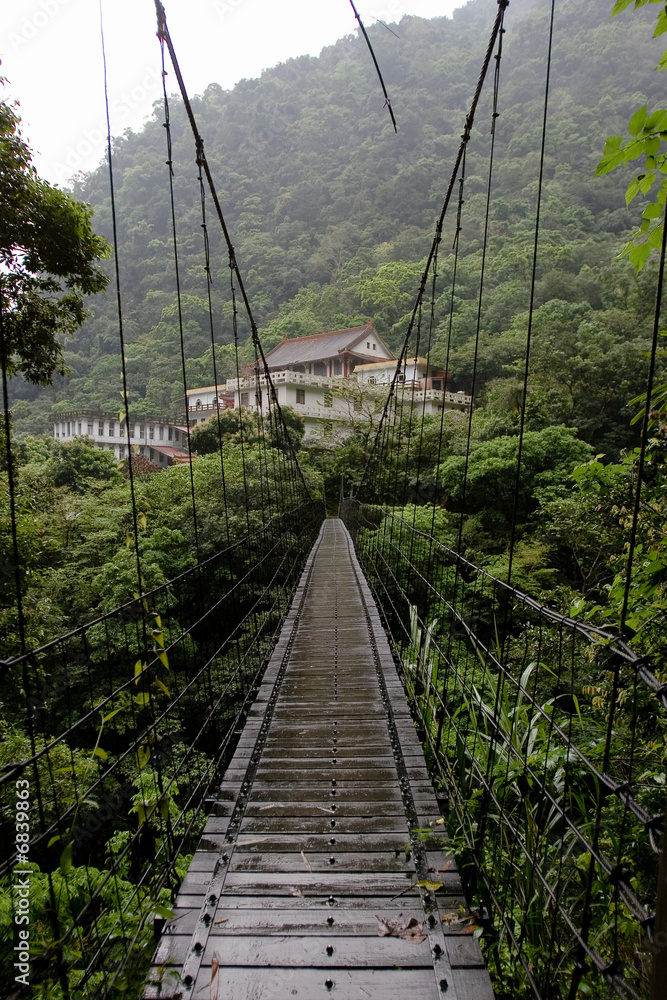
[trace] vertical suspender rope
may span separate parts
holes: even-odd
[[[520,493],[521,471],[529,372],[537,268],[538,246],[540,227],[546,139],[546,135],[554,25],[555,0],[551,0],[550,22],[543,115],[539,173],[534,238],[528,325],[526,344],[520,425],[510,542],[507,581],[511,585],[514,552],[516,537],[516,526]]]
[[[9,359],[4,321],[4,292],[2,276],[0,274],[0,363],[2,370],[2,383],[5,437],[12,540],[13,568],[16,595],[17,621],[22,662],[22,682],[27,706],[26,717],[32,757],[36,754],[36,743],[28,662],[25,656],[27,647],[20,555],[16,511],[16,490],[14,460],[11,444],[11,426],[8,384],[8,373]],[[49,871],[48,876],[51,927],[56,941],[60,942],[61,932],[59,925],[58,911],[52,877]],[[62,946],[58,943],[56,949],[58,976],[65,1000],[69,1000],[69,988]],[[31,770],[35,785],[41,828],[46,828],[39,772],[36,762]]]
[[[246,289],[237,263],[234,249],[224,217],[209,165],[205,155],[203,144],[167,26],[164,7],[160,0],[155,0],[158,25],[158,38],[166,44],[182,97],[184,106],[193,134],[201,149],[201,166],[204,171],[218,218],[228,249],[231,267],[236,279],[250,323],[253,342],[262,362],[267,384],[267,390],[271,395],[272,401],[281,417],[281,422],[289,443],[292,456],[305,494],[309,496],[310,492],[304,479],[282,414],[261,343],[258,331]],[[510,0],[501,0],[503,4]]]
[[[353,11],[369,50],[382,88],[385,99],[385,106],[388,108],[395,133],[397,131],[397,125],[391,103],[374,51],[367,33],[355,6],[353,0],[350,1]]]
[[[108,89],[108,79],[103,21],[102,0],[99,0],[100,25],[103,67],[105,106],[105,114],[107,129],[107,149],[112,225],[116,300],[121,358],[121,366],[123,413],[128,444],[128,475],[130,487],[134,545],[139,599],[143,596],[144,591],[139,544],[138,523],[134,474],[132,466],[129,432],[129,409],[127,385],[127,371],[125,349],[118,244],[118,234],[116,204],[114,182],[110,117]],[[145,625],[144,621],[144,642],[145,646]]]
[[[164,110],[165,118],[164,126],[166,131],[169,178],[170,201],[173,251],[175,275],[181,361],[184,398],[186,414],[186,429],[189,460],[189,473],[192,507],[194,538],[197,563],[201,562],[193,469],[189,419],[183,321],[177,234],[174,187],[173,153],[169,105],[166,86],[166,74],[164,52],[164,40],[160,39]]]
[[[501,29],[506,9],[510,0],[498,0],[498,11],[493,27],[469,112],[466,117],[463,133],[436,228],[436,234],[433,240],[422,276],[414,307],[410,318],[397,364],[396,372],[392,381],[372,448],[367,460],[360,484],[357,491],[358,498],[361,494],[375,459],[374,453],[382,432],[382,426],[394,397],[396,391],[397,375],[405,359],[413,328],[416,321],[437,246],[437,237],[443,225],[466,146],[469,140],[477,108],[497,37]]]

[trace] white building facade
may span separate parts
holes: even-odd
[[[396,361],[368,363],[356,366],[354,370],[354,376],[362,385],[382,387],[386,391],[396,376],[396,395],[425,414],[438,414],[443,408],[465,410],[471,406],[471,397],[462,391],[452,392],[446,388],[449,380],[445,371],[430,364],[425,357],[405,358],[402,363]]]
[[[98,447],[112,451],[119,461],[126,459],[132,450],[142,455],[159,467],[165,467],[188,460],[187,429],[164,417],[130,416],[129,424],[117,414],[113,416],[93,410],[76,410],[53,415],[53,439],[65,442],[84,437],[93,441]]]

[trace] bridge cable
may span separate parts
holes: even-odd
[[[385,99],[385,105],[388,109],[394,129],[397,134],[397,125],[390,99],[383,79],[381,71],[368,35],[353,0],[350,1],[353,11],[369,50],[378,76]]]
[[[396,391],[397,375],[405,360],[407,348],[417,317],[426,286],[437,244],[437,236],[442,227],[450,202],[465,149],[469,141],[476,111],[498,34],[502,25],[505,10],[509,4],[509,0],[499,0],[497,13],[470,108],[466,116],[464,129],[441,211],[436,226],[436,230],[424,269],[416,299],[408,325],[397,364],[396,372],[392,381],[380,420],[380,424],[370,453],[366,462],[361,481],[355,495],[356,499],[360,499],[363,494],[363,490],[374,464],[377,460],[375,450],[380,438],[382,426]]]
[[[201,562],[194,479],[188,407],[188,397],[181,288],[174,190],[174,171],[170,111],[166,85],[167,72],[165,67],[164,42],[160,37],[161,63],[161,71],[163,91],[164,125],[166,135],[167,157],[166,164],[168,168],[173,256],[175,281],[182,379],[186,417],[185,421],[189,461],[189,474],[196,562]]]
[[[209,165],[205,154],[204,147],[168,29],[164,7],[160,0],[155,0],[158,25],[158,38],[166,44],[178,83],[185,110],[196,142],[201,150],[201,165],[204,171],[221,228],[229,253],[232,266],[250,324],[253,343],[261,361],[264,377],[274,405],[279,414],[287,442],[301,482],[306,494],[310,492],[302,473],[280,406],[263,349],[245,285],[238,264],[235,252],[224,217]]]

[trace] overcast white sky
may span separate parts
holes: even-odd
[[[0,93],[6,99],[20,101],[25,136],[35,152],[35,163],[41,175],[53,183],[64,184],[76,171],[94,169],[104,154],[105,127],[99,0],[2,0],[0,12],[0,73],[10,81]],[[164,0],[168,25],[189,93],[201,93],[209,83],[216,82],[228,90],[240,79],[258,76],[262,70],[294,56],[319,53],[324,46],[355,30],[356,23],[349,0]],[[112,132],[119,135],[128,127],[138,129],[151,111],[152,102],[161,94],[160,57],[153,0],[102,0],[109,82]],[[372,25],[375,18],[395,23],[405,14],[431,17],[450,14],[463,0],[358,0],[356,5],[365,24]],[[169,90],[177,89],[172,75]]]

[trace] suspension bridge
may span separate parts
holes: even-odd
[[[158,2],[158,37],[174,68],[190,123],[202,205],[204,273],[210,282],[207,198],[227,240],[235,334],[239,309],[246,314],[255,351],[255,376],[268,388],[259,418],[241,414],[240,471],[232,481],[221,436],[218,487],[227,515],[213,556],[202,552],[197,515],[201,492],[196,461],[187,469],[195,553],[191,567],[161,586],[148,590],[131,461],[132,523],[128,536],[138,588],[126,602],[36,649],[26,643],[17,519],[11,507],[19,649],[2,667],[6,714],[20,723],[25,738],[0,779],[2,858],[0,876],[10,888],[13,946],[28,978],[7,989],[57,997],[273,998],[492,998],[660,997],[664,979],[667,926],[660,842],[666,816],[643,782],[636,748],[662,734],[667,693],[649,657],[634,651],[626,635],[562,615],[513,586],[512,565],[524,424],[517,439],[515,508],[507,576],[501,580],[468,560],[437,534],[438,484],[419,485],[423,422],[409,388],[392,382],[360,486],[332,518],[308,485],[279,404],[162,8]],[[506,1],[500,1],[399,360],[431,354],[440,243],[449,224],[457,244],[464,198],[465,156],[483,90],[490,86],[491,138],[496,130]],[[607,702],[603,726],[592,730],[583,710],[582,675],[599,685]],[[173,185],[169,105],[164,87],[168,182]],[[654,351],[649,370],[650,396],[662,285],[656,292]],[[178,280],[176,213],[171,186],[174,264]],[[124,365],[121,283],[116,259],[119,324]],[[13,459],[8,448],[8,483],[13,498]],[[109,135],[109,172],[113,205],[113,155]],[[632,576],[634,534],[628,558],[628,589]]]

